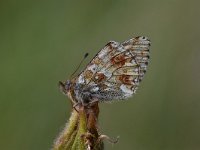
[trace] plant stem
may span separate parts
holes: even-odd
[[[87,106],[83,106],[81,105],[72,110],[71,116],[68,123],[62,132],[57,139],[54,144],[53,150],[103,150],[103,143],[100,137],[97,126],[97,123],[99,111],[98,103],[94,103],[94,104]]]
[[[70,148],[70,147],[73,143],[76,133],[77,123],[78,125],[79,114],[74,110],[72,111],[68,124],[67,122],[65,127],[59,136],[56,140],[54,144],[54,146],[53,150],[63,150],[65,148]]]

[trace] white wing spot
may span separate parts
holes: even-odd
[[[90,90],[93,92],[95,92],[99,90],[99,87],[95,87]]]
[[[129,89],[123,84],[120,86],[120,88],[125,94],[126,92],[126,96],[131,96],[133,93],[133,91]]]
[[[116,48],[119,47],[120,43],[114,41],[110,41],[112,47]]]
[[[83,75],[80,75],[78,79],[78,83],[82,84],[85,83],[85,79],[84,79]]]
[[[90,70],[94,73],[95,72],[97,67],[96,64],[94,64],[90,66],[89,65],[88,70]]]

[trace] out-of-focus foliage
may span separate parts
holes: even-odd
[[[136,1],[132,0],[104,0],[100,1],[94,0],[77,1],[67,0],[44,0],[36,1],[32,0],[28,1],[16,0],[0,0],[0,7],[0,94],[0,149],[7,150],[41,150],[50,149],[55,138],[64,125],[70,114],[71,107],[68,99],[60,93],[57,87],[57,82],[68,78],[75,69],[80,60],[87,51],[90,55],[85,64],[110,40],[122,41],[134,36],[142,35],[150,37],[152,43],[150,64],[145,78],[141,84],[136,95],[127,101],[115,102],[111,104],[101,104],[100,109],[100,129],[102,133],[114,137],[120,136],[119,143],[113,146],[110,143],[105,145],[107,149],[124,150],[200,150],[200,50],[199,46],[200,40],[200,2],[195,0],[169,0],[165,1],[153,0],[152,1],[144,0]]]

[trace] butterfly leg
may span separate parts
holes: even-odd
[[[99,142],[105,139],[106,140],[111,143],[114,144],[116,144],[118,142],[119,138],[119,135],[116,139],[112,139],[106,135],[100,135],[98,139]]]
[[[97,99],[95,99],[91,101],[87,104],[89,104],[91,106],[96,103],[100,101]]]
[[[77,110],[77,106],[80,107],[80,104],[82,103],[78,102],[73,105],[73,109],[78,113],[79,111],[78,110],[79,108]]]

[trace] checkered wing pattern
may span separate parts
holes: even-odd
[[[149,58],[149,54],[150,42],[147,37],[140,36],[138,37],[132,38],[122,43],[114,42],[116,41],[111,41],[101,50],[97,54],[86,67],[84,71],[83,71],[77,76],[75,80],[76,84],[81,85],[82,89],[81,91],[84,95],[84,92],[88,94],[92,99],[96,99],[100,101],[107,101],[115,99],[125,99],[133,95],[136,91],[140,82],[143,78],[148,66]]]

